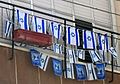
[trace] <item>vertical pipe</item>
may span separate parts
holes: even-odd
[[[112,69],[111,73],[112,72],[111,76],[111,80],[109,81],[110,83],[113,82],[114,78],[114,70],[113,61],[114,63],[113,59],[113,55],[111,55],[111,71]],[[111,33],[111,47],[113,47],[113,42],[114,38],[113,40],[113,35]]]
[[[11,60],[12,60],[14,56],[14,39],[13,41],[14,35],[14,31],[15,23],[14,19],[15,15],[15,7],[13,5],[12,15],[13,13],[12,20],[12,54],[10,58],[8,59]]]
[[[63,37],[64,43],[64,67],[65,75],[67,78],[67,72],[66,67],[67,69],[66,62],[66,20],[64,20],[64,39]]]

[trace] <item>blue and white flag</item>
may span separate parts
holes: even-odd
[[[86,67],[87,71],[87,79],[89,80],[93,80],[97,79],[97,78],[94,67],[92,63],[87,63]]]
[[[65,73],[67,73],[67,75],[65,75],[65,78],[75,79],[74,72],[73,64],[69,62],[66,62],[66,69]]]
[[[112,57],[117,58],[118,54],[117,56],[117,50],[116,52],[115,48],[111,47],[110,49],[109,47],[109,52],[114,56]]]
[[[53,57],[52,62],[54,74],[58,76],[62,76],[62,61],[57,59],[54,59]]]
[[[103,64],[96,64],[96,74],[98,79],[105,79],[105,65]]]
[[[7,39],[8,36],[9,38],[11,33],[12,27],[12,23],[11,22],[7,20],[5,23],[5,29],[4,34]]]
[[[96,46],[95,33],[91,31],[83,30],[83,48],[88,49],[95,49],[96,47]]]
[[[100,51],[101,50],[105,50],[106,52],[109,48],[109,46],[107,34],[103,35],[102,36],[99,32],[98,34],[98,42]]]
[[[74,50],[69,49],[68,52],[68,58],[70,63],[76,63],[76,58]]]
[[[83,59],[81,60],[85,60],[85,51],[83,50],[79,50],[81,49],[77,50],[77,54],[78,58]]]
[[[33,66],[39,66],[40,64],[40,54],[37,50],[33,49],[30,49],[30,53],[32,61]]]
[[[21,29],[29,30],[28,18],[28,14],[20,11],[18,9],[17,11],[17,19]]]
[[[60,40],[61,34],[61,27],[60,23],[55,22],[51,22],[50,26],[52,34],[54,37]]]
[[[54,44],[53,45],[53,49],[55,53],[62,54],[62,45],[56,43]]]
[[[41,18],[39,18],[35,16],[33,16],[33,29],[35,32],[44,33],[46,34],[46,20],[45,20]]]
[[[78,80],[86,80],[87,78],[87,74],[85,65],[81,64],[75,64],[76,71],[77,77],[76,75],[77,79]]]
[[[49,56],[48,55],[44,53],[40,53],[40,60],[39,58],[40,62],[40,65],[38,67],[44,71],[46,71],[46,68],[48,64],[49,58]]]
[[[96,51],[92,50],[89,51],[92,61],[94,62],[92,63],[97,62],[101,62],[101,59],[99,55]]]
[[[67,44],[79,46],[80,44],[80,43],[79,39],[80,41],[78,29],[73,27],[67,26],[66,33],[67,38],[66,36]]]

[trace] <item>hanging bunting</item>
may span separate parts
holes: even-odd
[[[115,48],[111,47],[110,49],[109,47],[109,52],[110,52],[116,60],[117,57],[118,56],[116,51]]]
[[[33,29],[35,32],[44,33],[46,34],[46,20],[45,20],[41,18],[39,18],[35,16],[33,16]]]
[[[109,46],[107,34],[103,35],[102,36],[99,32],[98,34],[98,38],[99,50],[102,50],[107,51],[109,48]]]
[[[68,58],[70,63],[76,63],[76,58],[74,50],[68,50]]]
[[[62,61],[57,59],[52,58],[52,63],[54,74],[58,76],[62,76]]]
[[[86,80],[87,78],[87,74],[85,65],[81,64],[75,64],[76,71],[77,77],[76,75],[77,80]]]
[[[80,44],[80,43],[79,39],[80,41],[78,29],[73,27],[67,26],[66,33],[67,38],[66,36],[67,42],[67,44],[79,46]]]
[[[92,61],[94,62],[92,63],[97,62],[101,62],[101,59],[99,55],[96,51],[92,50],[89,51]]]
[[[53,45],[53,49],[55,53],[62,54],[62,45],[56,43],[54,44]]]
[[[105,65],[103,64],[96,64],[96,74],[98,79],[105,79]]]
[[[22,29],[29,30],[28,18],[28,14],[20,11],[18,9],[17,12],[17,18],[19,25],[20,23],[20,28]]]
[[[86,49],[95,49],[96,47],[95,33],[91,31],[83,30],[83,48]]]
[[[86,64],[87,74],[87,79],[89,80],[93,80],[97,79],[96,75],[93,64],[92,63],[88,63]]]
[[[83,59],[81,60],[85,60],[85,51],[83,50],[79,50],[81,49],[77,50],[77,54],[78,58]]]
[[[60,40],[61,34],[61,27],[60,23],[55,22],[51,22],[50,24],[50,28],[53,36],[58,39]]]

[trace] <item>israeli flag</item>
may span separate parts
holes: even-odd
[[[38,67],[44,71],[46,71],[46,68],[48,64],[49,58],[49,56],[48,55],[44,53],[40,53],[40,60],[39,58],[40,62],[40,65]]]
[[[88,49],[95,49],[96,47],[96,46],[95,33],[91,31],[83,30],[83,48]]]
[[[75,64],[76,71],[77,77],[76,75],[77,79],[78,80],[86,80],[87,78],[87,74],[85,65],[81,64]]]
[[[73,64],[69,62],[66,62],[66,69],[65,73],[66,73],[68,74],[64,76],[66,77],[64,78],[75,79],[74,72]]]
[[[67,44],[79,46],[80,44],[80,43],[79,39],[80,41],[78,29],[73,27],[67,26],[66,33],[67,38],[66,36],[67,42]]]
[[[33,66],[39,66],[40,64],[40,54],[37,50],[33,49],[30,49],[30,53],[32,61]]]
[[[12,27],[12,23],[11,22],[7,20],[5,23],[5,29],[4,34],[7,39],[8,36],[9,38],[11,33]]]
[[[53,45],[53,49],[55,53],[62,54],[62,45],[56,43],[54,44]]]
[[[117,52],[115,49],[116,48],[111,47],[110,49],[109,47],[109,52],[114,56],[112,57],[117,58],[118,57]]]
[[[61,27],[60,23],[52,22],[51,21],[50,29],[51,27],[51,31],[54,37],[60,40],[61,34]]]
[[[69,49],[68,52],[68,58],[70,63],[76,63],[76,58],[74,50]]]
[[[22,29],[29,30],[28,18],[28,14],[20,11],[18,9],[17,12],[17,18],[19,25],[20,23],[20,28]]]
[[[93,80],[97,79],[97,78],[94,67],[92,63],[87,63],[86,67],[87,71],[87,79],[89,80]]]
[[[101,62],[101,59],[99,55],[96,51],[92,50],[89,51],[92,61],[94,62],[92,63],[97,62]]]
[[[103,64],[96,64],[96,74],[98,79],[105,79],[105,65]]]
[[[46,34],[46,20],[45,20],[41,18],[39,18],[35,16],[33,16],[33,29],[35,32],[44,33]]]
[[[53,57],[52,62],[54,74],[58,76],[62,76],[62,61],[57,59],[54,59]]]
[[[85,60],[85,51],[83,50],[77,50],[77,54],[78,58],[79,58],[83,60]]]
[[[99,32],[98,34],[98,42],[100,51],[101,50],[105,50],[106,52],[109,48],[109,46],[107,34],[103,35],[102,36]]]

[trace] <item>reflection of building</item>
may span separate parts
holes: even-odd
[[[19,0],[3,0],[12,3],[30,8],[35,8],[33,9],[48,13],[65,18],[73,20],[77,22],[80,22],[80,29],[82,26],[83,30],[84,28],[98,32],[100,32],[104,34],[105,32],[94,29],[92,29],[94,25],[94,27],[99,27],[104,29],[111,30],[118,32],[119,31],[120,33],[119,25],[120,27],[120,16],[116,16],[118,18],[114,18],[116,17],[105,11],[115,12],[116,10],[116,13],[120,14],[120,1],[118,1],[116,0],[114,5],[112,4],[114,3],[113,0],[68,0],[68,2],[67,2],[64,0]],[[7,41],[2,39],[0,45],[3,45],[1,46],[0,47],[0,59],[0,83],[3,84],[48,84],[60,84],[61,80],[59,77],[54,76],[51,67],[51,63],[50,61],[46,72],[43,72],[43,71],[33,67],[30,63],[31,63],[28,52],[28,49],[24,48],[17,47],[15,51],[15,56],[13,60],[12,61],[8,60],[11,55],[10,42]],[[40,14],[33,12],[22,10],[24,11],[31,14],[31,15],[35,14],[35,15],[39,16],[53,20],[61,22],[63,22],[63,20],[47,16],[43,14]],[[3,20],[9,17],[8,11],[7,13],[5,9],[0,8],[0,12],[3,17],[0,17],[0,24],[4,24],[4,22]],[[74,84],[72,83],[78,84],[82,83],[81,81],[71,80],[65,80],[63,77],[62,82],[63,80],[63,84]],[[86,84],[92,84],[97,83],[102,84],[103,81],[97,81],[88,82],[90,81],[85,81]],[[115,82],[119,82],[118,77],[119,79],[118,74],[115,74],[114,79],[115,79],[114,84],[118,84]],[[0,25],[1,26],[0,37],[2,37],[3,31],[2,33],[4,25]],[[45,51],[41,49],[40,50],[51,55],[53,55],[53,53],[48,51]],[[106,81],[107,82],[109,81],[111,76],[108,73]],[[11,6],[5,5],[2,4],[1,6],[12,8]],[[119,48],[120,44],[118,40],[118,49],[119,53],[120,53]],[[68,24],[76,25],[74,23],[68,22]],[[119,59],[120,59],[118,56],[118,65],[120,64]],[[115,10],[113,10],[114,8],[113,6],[116,6]],[[117,23],[117,29],[116,26],[115,26]],[[75,2],[70,2],[73,1]],[[90,8],[88,7],[91,6]]]

